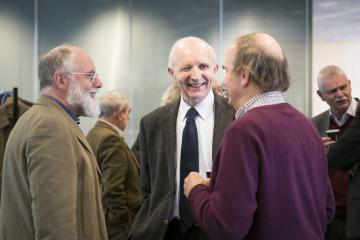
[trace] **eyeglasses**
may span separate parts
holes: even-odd
[[[74,72],[66,72],[67,74],[78,75],[83,75],[87,78],[93,83],[98,79],[99,75],[98,73],[92,72],[88,73]]]

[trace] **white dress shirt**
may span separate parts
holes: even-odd
[[[202,177],[206,178],[206,171],[211,171],[212,165],[212,147],[213,141],[214,119],[214,94],[211,90],[205,99],[194,107],[197,111],[199,115],[195,119],[195,123],[197,128],[199,149],[199,173]],[[187,112],[191,107],[181,97],[180,104],[177,117],[176,130],[176,192],[174,202],[174,216],[179,218],[179,197],[180,185],[179,187],[180,179],[180,160],[183,130],[187,121],[185,117]]]

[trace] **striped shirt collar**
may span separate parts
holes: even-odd
[[[267,105],[271,105],[275,104],[284,103],[285,101],[280,91],[272,91],[270,92],[262,93],[257,95],[253,97],[249,100],[242,106],[240,107],[236,113],[235,117],[236,119],[242,116],[248,111],[253,108]]]

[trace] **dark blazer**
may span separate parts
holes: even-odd
[[[132,240],[154,240],[163,239],[167,229],[173,213],[176,184],[175,178],[176,158],[176,125],[177,117],[180,101],[176,101],[159,108],[150,113],[142,118],[140,125],[140,129],[139,140],[142,188],[144,195],[144,200],[138,214],[135,219],[130,235]],[[224,130],[234,118],[235,111],[232,107],[228,105],[225,99],[215,94],[214,102],[215,108],[213,142],[213,147],[212,154],[214,157],[222,138]]]
[[[330,126],[330,110],[327,110],[312,118],[311,120],[314,124],[322,137],[326,136],[326,130],[328,130]]]
[[[357,110],[356,116],[352,124],[342,136],[332,145],[330,147],[328,154],[328,159],[329,165],[335,168],[342,170],[349,170],[353,168],[355,164],[359,163],[360,159],[360,105],[358,105]],[[360,167],[358,166],[353,169],[355,172],[350,183],[348,195],[347,222],[347,226],[346,233],[348,237],[360,237]]]

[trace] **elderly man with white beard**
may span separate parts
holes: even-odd
[[[9,137],[5,152],[0,214],[0,240],[16,239],[86,239],[107,240],[106,228],[101,203],[101,196],[98,177],[99,171],[96,160],[86,139],[77,124],[79,116],[96,117],[99,113],[99,107],[95,98],[97,89],[103,86],[97,74],[91,57],[82,49],[74,46],[62,45],[51,50],[42,57],[39,64],[39,71],[40,87],[42,95],[37,101],[18,121]]]

